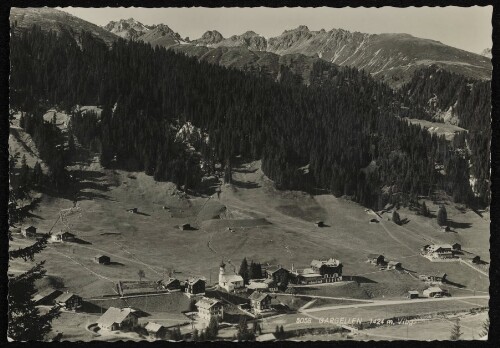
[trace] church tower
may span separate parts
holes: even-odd
[[[219,272],[219,285],[223,285],[220,284],[225,283],[225,263],[221,260]]]

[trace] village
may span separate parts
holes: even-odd
[[[206,277],[191,277],[187,279],[179,279],[172,274],[156,280],[123,280],[116,283],[116,291],[120,299],[160,296],[182,296],[188,299],[189,308],[183,312],[185,320],[182,324],[183,337],[181,334],[181,324],[165,325],[155,321],[149,321],[141,308],[125,306],[107,308],[96,321],[86,326],[88,330],[98,335],[126,334],[135,333],[150,340],[187,338],[196,339],[215,322],[219,329],[236,328],[243,318],[253,325],[257,341],[273,341],[283,336],[283,327],[276,327],[275,331],[262,334],[261,323],[267,319],[300,312],[307,307],[307,304],[299,308],[291,308],[280,300],[280,294],[300,298],[302,289],[313,286],[331,286],[354,281],[355,277],[343,274],[344,265],[340,260],[331,257],[311,260],[310,264],[302,268],[296,268],[293,262],[288,268],[281,264],[265,266],[252,262],[249,266],[245,258],[238,274],[233,264],[230,271],[223,259],[219,265],[218,283],[208,285]],[[59,289],[46,289],[35,295],[34,302],[41,307],[56,306],[65,312],[85,312],[84,299],[79,294]],[[452,245],[440,244],[424,245],[420,251],[420,255],[432,262],[467,262],[473,266],[481,263],[479,256],[462,257],[467,253],[458,242]],[[444,287],[453,285],[446,273],[410,275],[428,286],[422,291],[408,290],[405,298],[412,300],[451,297],[450,292]],[[367,254],[365,262],[382,271],[410,274],[400,261],[385,258],[383,254]],[[50,235],[49,244],[82,243],[74,234],[62,231]],[[22,238],[33,239],[41,236],[35,227],[30,225],[21,230]],[[104,267],[112,263],[110,255],[98,254],[93,257],[93,262]],[[348,332],[358,332],[353,326],[338,326]],[[190,228],[188,223],[178,227],[182,229]],[[322,227],[322,222],[316,222],[316,227]],[[141,279],[145,274],[138,274]]]

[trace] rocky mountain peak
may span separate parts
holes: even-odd
[[[212,30],[204,33],[200,39],[194,41],[199,41],[197,42],[211,45],[209,44],[215,44],[220,42],[225,39],[224,38],[221,33],[216,30]]]

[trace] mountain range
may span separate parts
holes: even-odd
[[[302,25],[294,29],[285,31],[277,37],[266,38],[252,31],[226,38],[216,30],[207,31],[198,39],[188,42],[180,39],[180,35],[168,29],[165,44],[149,39],[145,34],[138,39],[153,44],[157,44],[183,52],[189,55],[224,65],[238,67],[245,66],[249,61],[253,64],[263,56],[275,61],[279,59],[257,52],[273,53],[280,56],[291,55],[303,55],[302,61],[309,61],[304,57],[318,58],[337,65],[355,67],[366,71],[394,87],[398,87],[409,80],[415,71],[422,67],[434,65],[470,78],[487,79],[491,78],[491,62],[484,56],[458,49],[433,40],[418,38],[408,34],[370,34],[348,31],[341,29],[310,31],[307,26]],[[111,27],[110,32],[120,34],[110,23],[105,28]],[[131,19],[118,21],[125,23]],[[219,61],[214,61],[215,57],[220,57]]]
[[[226,38],[216,30],[207,31],[198,39],[191,40],[184,38],[165,24],[145,25],[131,18],[113,21],[102,27],[90,23],[62,11],[46,8],[32,8],[28,9],[15,8],[11,9],[11,22],[17,22],[16,28],[26,28],[35,23],[41,26],[43,30],[52,30],[59,31],[64,28],[76,33],[83,30],[89,31],[109,44],[119,38],[149,43],[154,46],[162,46],[212,63],[249,71],[263,71],[278,80],[281,66],[285,66],[302,78],[303,82],[308,84],[313,63],[319,60],[338,66],[347,66],[362,69],[394,88],[398,88],[410,81],[415,71],[421,68],[433,65],[469,78],[484,80],[490,79],[492,71],[491,61],[487,56],[473,53],[449,46],[434,40],[418,38],[408,34],[371,34],[347,31],[342,29],[312,31],[303,25],[291,30],[287,30],[277,37],[266,38],[252,31]]]

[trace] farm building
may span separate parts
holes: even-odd
[[[281,284],[286,284],[288,280],[289,274],[290,272],[286,269],[284,268],[280,265],[276,266],[273,266],[266,269],[266,278],[271,279],[276,283],[277,287],[281,287]]]
[[[169,278],[160,281],[162,287],[165,289],[172,291],[180,290],[180,281],[177,279],[173,278]]]
[[[82,307],[82,299],[81,297],[70,292],[65,292],[55,299],[55,304],[59,306],[68,310],[74,310]]]
[[[442,232],[448,232],[450,231],[450,227],[448,226],[442,226],[441,229]]]
[[[311,264],[311,269],[315,272],[320,274],[323,278],[322,282],[327,283],[334,282],[342,280],[342,270],[343,266],[341,262],[333,258],[326,260],[312,260],[310,266]]]
[[[402,269],[402,265],[401,262],[395,261],[388,261],[387,266],[388,269]]]
[[[452,245],[452,249],[455,251],[461,251],[461,244],[459,243],[455,243]]]
[[[431,256],[433,258],[442,258],[440,259],[449,258],[453,258],[454,256],[453,249],[451,245],[447,244],[432,244],[434,245],[430,245],[427,249],[427,254]]]
[[[260,335],[255,338],[255,341],[260,342],[269,342],[276,341],[276,338],[274,334],[272,333],[265,333],[267,334]]]
[[[419,292],[417,291],[408,291],[407,297],[410,299],[418,298],[419,296]]]
[[[374,218],[370,220],[369,223],[379,223],[379,220]]]
[[[179,226],[180,231],[181,230],[191,230],[193,229],[189,223],[186,223]]]
[[[311,268],[307,268],[300,270],[296,270],[290,273],[290,277],[292,282],[296,284],[310,285],[311,284],[318,284],[323,283],[324,279],[322,275]]]
[[[29,238],[33,238],[37,236],[37,228],[33,226],[27,226],[29,227],[22,228],[21,233],[24,237]]]
[[[131,329],[137,326],[138,322],[138,319],[134,312],[131,308],[122,308],[110,307],[97,321],[99,328],[104,330],[113,331],[124,329]]]
[[[224,289],[228,292],[232,292],[236,290],[237,289],[244,288],[244,282],[243,278],[239,275],[235,274],[226,274],[224,261],[223,263],[222,261],[220,265],[219,278],[219,287],[223,288]]]
[[[203,297],[195,304],[198,309],[198,314],[199,318],[205,320],[210,321],[211,317],[215,317],[219,320],[223,319],[224,313],[224,309],[223,304],[221,301],[211,298]]]
[[[96,255],[94,258],[94,262],[95,262],[99,264],[104,264],[106,265],[110,263],[110,257],[109,257],[105,255]]]
[[[325,226],[323,221],[318,221],[314,223],[316,224],[315,225],[318,227],[323,227]]]
[[[128,209],[127,208],[127,212],[136,214],[137,212],[138,214],[138,208],[134,208],[136,207]]]
[[[148,332],[149,336],[150,337],[156,339],[161,339],[165,338],[167,331],[167,330],[163,325],[156,323],[152,322],[148,322],[146,326],[144,327],[147,332]]]
[[[384,256],[379,254],[369,254],[368,257],[368,261],[376,265],[381,265],[385,264]]]
[[[50,240],[53,242],[62,242],[73,241],[75,237],[75,235],[69,232],[62,232],[62,231],[51,235]]]
[[[424,290],[423,292],[423,296],[426,297],[441,297],[445,295],[446,295],[447,292],[438,287],[429,287],[429,288]]]
[[[478,264],[482,262],[481,261],[480,256],[477,256],[477,255],[472,259],[472,263]]]
[[[445,273],[437,275],[429,275],[428,278],[430,282],[445,282],[446,280],[447,274]]]
[[[205,280],[200,278],[189,278],[185,283],[185,293],[189,296],[203,296],[205,293]]]
[[[250,302],[252,308],[255,313],[257,313],[270,309],[271,299],[270,295],[268,294],[257,291],[254,291],[249,297]]]
[[[39,292],[33,296],[33,300],[35,303],[35,305],[53,305],[56,298],[60,296],[63,292],[59,290],[53,289],[46,289],[46,290]]]

